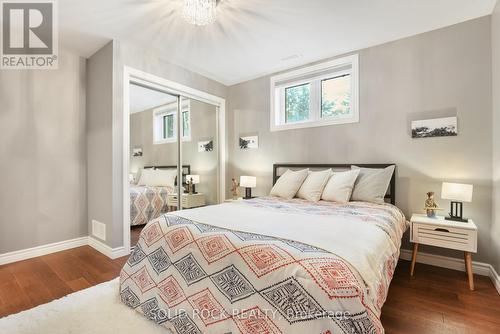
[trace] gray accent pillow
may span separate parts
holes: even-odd
[[[382,169],[374,168],[363,168],[356,166],[351,166],[351,169],[359,169],[360,171],[353,190],[351,198],[352,201],[362,201],[382,204],[388,189],[395,167],[394,165]]]

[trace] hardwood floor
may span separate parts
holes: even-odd
[[[411,278],[409,274],[410,262],[400,261],[391,285],[388,298],[382,310],[382,322],[388,334],[465,333],[500,333],[500,297],[488,277],[475,276],[476,291],[469,291],[465,273],[420,264],[416,265],[415,276]],[[19,312],[61,297],[68,294],[117,277],[121,268],[126,261],[127,257],[111,260],[88,246],[69,250],[2,266],[0,266],[0,317]]]
[[[111,260],[87,245],[69,250],[51,254],[44,256],[0,266],[0,317],[19,312],[64,296],[71,293],[112,279],[118,276],[121,268],[126,261],[127,257]]]
[[[475,291],[469,291],[466,273],[417,263],[413,277],[409,276],[410,262],[406,261],[399,261],[394,278],[390,286],[388,298],[383,308],[381,319],[387,333],[455,333],[500,333],[500,296],[489,278],[484,276],[474,275]]]

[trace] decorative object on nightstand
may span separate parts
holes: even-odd
[[[471,219],[467,223],[456,221],[447,220],[443,217],[439,216],[435,218],[429,218],[423,214],[415,214],[411,216],[410,235],[410,240],[414,244],[412,258],[410,275],[413,276],[414,272],[418,249],[419,244],[423,244],[433,246],[463,251],[467,275],[468,275],[469,286],[470,290],[474,290],[473,274],[472,269],[472,253],[477,253],[477,227]]]
[[[232,195],[233,200],[238,198],[238,191],[239,183],[234,179],[236,178],[232,178],[232,185],[231,189]]]
[[[468,184],[452,183],[443,182],[442,189],[441,198],[451,200],[449,217],[446,217],[447,220],[462,222],[466,222],[469,220],[463,217],[463,202],[472,202],[473,185]]]
[[[436,216],[436,212],[437,210],[441,210],[435,202],[434,199],[434,192],[427,192],[427,198],[425,202],[425,208],[424,208],[426,211],[427,217],[431,218],[435,218]]]
[[[245,188],[245,195],[244,199],[250,199],[252,198],[251,189],[256,187],[256,177],[252,176],[241,176],[240,179],[240,186]]]
[[[203,193],[189,194],[184,193],[181,197],[181,204],[183,209],[187,209],[199,207],[206,205],[205,195]],[[168,194],[167,197],[167,206],[169,207],[169,211],[173,211],[177,208],[178,204],[178,194]]]
[[[188,193],[191,194],[196,194],[195,187],[195,185],[200,183],[200,176],[198,175],[187,175],[186,178],[186,182],[188,186]]]

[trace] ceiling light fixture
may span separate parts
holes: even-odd
[[[207,25],[213,23],[216,18],[216,10],[217,0],[184,0],[184,4],[183,11],[182,15],[187,22],[194,25],[201,26]]]

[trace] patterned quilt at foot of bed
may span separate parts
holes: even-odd
[[[122,301],[151,320],[179,334],[214,333],[252,334],[257,333],[282,334],[301,333],[322,334],[345,333],[384,333],[379,318],[380,311],[367,295],[367,288],[356,269],[336,255],[310,245],[288,240],[216,227],[169,214],[163,216],[148,224],[141,234],[140,240],[120,274],[120,292]]]

